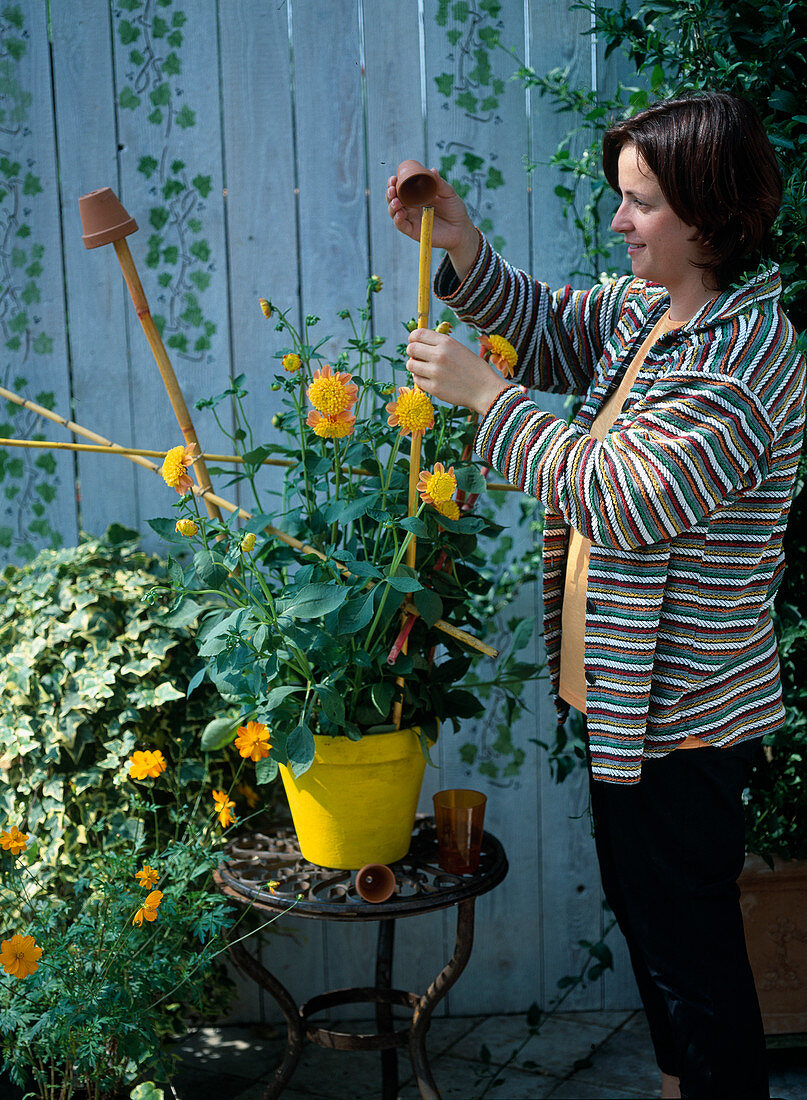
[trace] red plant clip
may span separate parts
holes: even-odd
[[[387,664],[394,665],[408,637],[417,616],[416,612],[409,612],[406,617],[399,633],[387,657]]]

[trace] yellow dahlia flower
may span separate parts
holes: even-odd
[[[305,421],[318,436],[324,439],[335,438],[343,438],[353,433],[355,426],[355,416],[347,412],[341,412],[334,415],[323,415],[315,410],[310,410]]]
[[[501,371],[505,378],[509,378],[513,376],[518,357],[517,353],[513,346],[503,337],[494,334],[479,336],[481,347],[488,353],[486,358]]]
[[[198,531],[198,525],[191,519],[179,519],[175,526],[175,531],[180,534],[187,537],[192,537],[196,535]]]
[[[457,484],[453,466],[447,472],[440,462],[435,462],[434,471],[423,470],[420,474],[417,488],[422,500],[439,508],[451,499],[457,488]]]
[[[315,409],[328,416],[335,416],[350,409],[357,400],[358,388],[352,381],[352,375],[338,371],[332,374],[330,365],[326,364],[320,369],[314,372],[311,383],[308,387],[307,394]]]
[[[457,501],[453,499],[448,500],[434,505],[438,512],[442,515],[452,520],[458,520],[460,517],[460,509]]]
[[[403,435],[413,432],[421,432],[434,426],[434,410],[429,397],[425,392],[417,388],[403,387],[398,387],[398,399],[385,405],[388,415],[388,425],[400,428]]]
[[[282,362],[283,369],[290,373],[294,373],[300,369],[302,365],[302,361],[299,355],[295,353],[288,353],[283,356],[281,363]]]
[[[184,446],[180,445],[168,450],[161,469],[162,476],[167,485],[173,488],[181,495],[193,487],[193,482],[186,469],[193,463],[193,453],[196,448],[196,443],[191,443]]]

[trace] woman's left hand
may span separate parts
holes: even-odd
[[[418,386],[425,392],[447,404],[466,407],[481,414],[485,414],[499,393],[510,385],[485,360],[450,336],[427,329],[417,329],[409,335],[407,368]]]

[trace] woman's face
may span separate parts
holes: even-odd
[[[675,213],[663,195],[657,179],[633,144],[625,144],[620,153],[618,163],[618,179],[622,200],[611,224],[613,230],[624,235],[635,276],[664,286],[673,294],[677,291],[703,288],[703,270],[693,266],[692,261],[702,262],[708,253],[695,238],[696,230],[682,221]]]

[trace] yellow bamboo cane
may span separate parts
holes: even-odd
[[[123,455],[133,462],[161,476],[160,467],[148,458],[126,449],[95,432],[65,418],[61,415],[0,386],[0,397],[64,427],[73,433],[93,440],[101,445],[100,449]],[[435,627],[473,648],[490,656],[499,655],[473,636],[442,620],[438,620]],[[267,525],[264,529],[265,533],[302,553],[313,554],[325,561],[327,556],[314,547],[306,544],[272,525]],[[193,489],[195,494],[246,520],[252,519],[252,513],[235,505],[207,489],[194,484]],[[334,560],[334,565],[345,574],[350,574],[348,567]]]
[[[157,450],[125,447],[112,444],[107,445],[95,444],[81,444],[70,442],[42,440],[29,440],[0,437],[0,446],[39,449],[50,449],[83,452],[117,454],[127,457],[134,455],[150,457],[165,458],[167,451]],[[203,453],[202,458],[209,462],[231,463],[236,464],[245,462],[243,456],[224,455],[212,453]],[[502,483],[491,483],[486,485],[486,491],[522,492],[518,486]],[[261,464],[287,468],[297,464],[294,460],[274,459],[264,459]],[[342,467],[342,473],[346,472],[359,476],[370,476],[373,472],[360,467]]]
[[[126,239],[122,238],[112,242],[137,314],[158,367],[176,417],[186,443],[196,445],[197,456],[193,462],[193,468],[200,486],[205,490],[211,487],[210,477],[203,458],[194,427],[183,395],[169,358],[152,316]],[[205,494],[205,503],[210,518],[221,519],[221,512],[213,502],[211,494]]]

